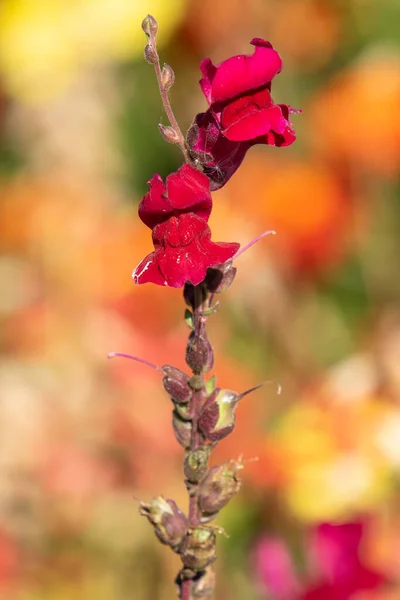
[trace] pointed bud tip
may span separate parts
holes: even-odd
[[[179,137],[177,133],[174,128],[170,126],[166,126],[162,124],[158,124],[158,126],[159,130],[165,141],[169,143],[174,144],[179,143]]]
[[[158,29],[158,24],[156,20],[152,15],[148,14],[143,20],[141,25],[142,29],[146,35],[150,36],[153,35],[153,36],[157,33]]]

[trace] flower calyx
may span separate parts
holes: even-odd
[[[160,541],[164,544],[169,545],[174,551],[178,551],[179,547],[187,532],[188,522],[186,515],[182,512],[174,501],[170,499],[166,499],[162,496],[158,496],[149,503],[141,502],[139,511],[141,515],[146,517],[153,526],[155,533]]]

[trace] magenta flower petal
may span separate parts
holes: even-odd
[[[168,176],[165,186],[160,176],[156,174],[149,182],[150,190],[141,201],[139,207],[139,216],[144,223],[152,229],[172,216],[191,212],[207,220],[211,212],[212,204],[208,179],[203,173],[186,163],[176,172]]]
[[[224,102],[247,91],[256,89],[266,85],[282,70],[282,61],[279,55],[273,48],[269,42],[256,38],[251,43],[256,47],[253,55],[239,55],[228,59],[219,64],[214,75],[210,75],[211,71],[209,66],[206,89],[208,93],[208,87],[211,82],[211,103]],[[202,87],[204,93],[204,83]]]
[[[217,67],[213,65],[211,59],[207,58],[200,63],[200,69],[202,73],[203,77],[200,81],[200,85],[204,95],[208,103],[211,104],[212,100],[211,91],[212,93],[212,84],[215,74],[217,70]]]
[[[263,90],[249,93],[241,96],[227,103],[220,113],[219,120],[223,129],[225,129],[248,115],[255,114],[265,109],[269,108],[273,105],[270,92],[266,89]]]
[[[243,140],[250,141],[268,134],[271,130],[278,135],[282,135],[286,131],[287,123],[283,117],[278,106],[274,106],[270,108],[249,113],[244,117],[223,130],[223,135],[227,137],[230,141],[239,141]]]

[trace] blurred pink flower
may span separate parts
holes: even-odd
[[[336,525],[327,523],[322,524],[313,531],[308,541],[306,549],[306,561],[309,570],[303,577],[296,573],[289,551],[284,542],[275,538],[264,538],[258,541],[255,547],[255,570],[258,579],[274,600],[351,600],[360,592],[380,589],[385,580],[383,575],[363,565],[360,555],[360,550],[365,524],[361,522]]]

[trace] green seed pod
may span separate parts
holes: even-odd
[[[200,526],[193,529],[188,530],[183,540],[179,550],[184,566],[195,571],[203,570],[209,565],[216,560],[216,547],[215,549],[216,538],[215,531],[209,528]]]
[[[172,547],[176,552],[186,533],[188,524],[186,516],[179,508],[173,500],[163,498],[161,495],[148,503],[141,502],[139,510],[140,514],[146,517],[153,526],[156,534],[161,542]]]
[[[228,504],[231,499],[239,490],[241,486],[241,480],[238,475],[238,471],[243,468],[242,462],[231,460],[223,465],[217,466],[212,468],[200,485],[198,497],[198,504],[201,511],[210,515],[219,512],[222,508]]]
[[[229,390],[219,388],[215,388],[214,392],[208,397],[202,409],[199,420],[199,427],[209,441],[215,442],[219,441],[228,435],[233,431],[235,424],[235,410],[238,403],[243,397],[260,388],[264,384],[260,384],[240,394]]]
[[[184,473],[188,481],[195,483],[201,480],[206,473],[208,468],[209,448],[200,448],[190,452],[186,455],[184,465]]]
[[[235,423],[235,409],[240,397],[238,394],[230,390],[217,388],[206,401],[201,412],[199,420],[199,426],[202,431],[208,440],[213,442],[221,440],[233,431]]]

